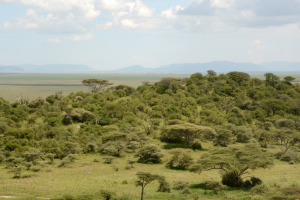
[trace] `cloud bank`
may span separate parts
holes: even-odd
[[[187,8],[180,5],[174,5],[160,12],[156,12],[157,8],[149,6],[141,0],[45,0],[0,0],[0,4],[16,4],[28,7],[23,17],[8,21],[6,19],[0,26],[0,30],[9,30],[20,29],[33,31],[39,34],[49,34],[54,36],[49,39],[50,42],[59,43],[62,39],[53,40],[53,38],[60,37],[76,41],[89,40],[94,38],[94,33],[98,31],[104,31],[117,29],[132,30],[154,30],[165,31],[170,30],[174,31],[207,32],[220,32],[237,31],[245,29],[252,29],[256,30],[265,29],[271,27],[279,27],[291,26],[295,29],[299,30],[300,24],[300,0],[193,0]]]

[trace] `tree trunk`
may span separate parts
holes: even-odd
[[[144,186],[142,186],[141,199],[142,200],[143,200],[144,190]]]

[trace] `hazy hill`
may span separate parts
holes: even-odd
[[[259,72],[257,73],[270,72],[300,72],[300,62],[272,62],[259,64],[249,63],[238,63],[227,61],[213,61],[215,62],[199,63],[192,63],[172,64],[163,66],[156,68],[146,68],[139,65],[135,66],[127,67],[114,70],[114,72],[121,73],[143,73],[147,72],[158,73],[186,73],[205,72],[209,70],[213,70],[217,72],[228,73],[226,72],[234,71],[253,72],[251,73]]]
[[[59,64],[55,64],[37,65],[29,64],[6,66],[0,66],[0,72],[18,72],[51,73],[79,73],[77,72],[85,73],[95,72],[108,73],[185,73],[189,74],[197,72],[201,72],[204,73],[209,70],[213,70],[220,73],[226,73],[232,71],[241,71],[250,73],[279,72],[300,72],[300,62],[268,62],[259,64],[249,63],[237,63],[229,61],[213,61],[215,62],[199,63],[189,63],[173,64],[161,66],[157,68],[146,68],[140,65],[136,65],[122,68],[114,70],[101,71],[97,71],[93,69],[86,65]]]
[[[28,64],[24,64],[22,65],[2,66],[0,66],[0,72],[27,72],[46,73],[58,73],[58,72],[62,73],[81,72],[90,72],[95,71],[95,70],[86,65],[82,65],[62,64],[54,64],[38,65]]]
[[[155,69],[150,68],[146,68],[140,65],[133,65],[135,66],[131,66],[122,68],[115,70],[114,71],[114,72],[119,73],[143,73],[154,72]]]
[[[259,71],[260,68],[261,70],[261,66],[251,63],[237,63],[226,61],[213,61],[215,62],[201,63],[192,63],[174,64],[158,67],[160,68],[155,69],[155,71],[160,72],[185,72],[189,73],[200,72],[205,72],[209,70],[213,70],[219,72],[240,71]]]
[[[24,72],[24,69],[20,68],[21,67],[11,66],[0,66],[0,72]]]

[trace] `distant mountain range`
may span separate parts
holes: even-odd
[[[118,69],[114,70],[104,71],[98,71],[86,65],[74,65],[54,64],[40,65],[26,64],[22,65],[2,66],[0,64],[0,72],[13,72],[20,73],[24,72],[45,73],[86,73],[98,72],[105,73],[186,73],[205,72],[209,70],[213,70],[217,72],[226,73],[232,71],[237,71],[257,73],[272,72],[300,72],[300,62],[271,62],[258,64],[250,63],[238,63],[227,61],[213,61],[215,62],[199,63],[192,63],[172,64],[163,66],[156,68],[146,68],[140,65],[131,66]]]
[[[20,65],[2,66],[0,64],[0,72],[25,72],[44,73],[69,73],[88,72],[94,72],[95,70],[86,65],[82,65],[62,64],[52,64],[40,65],[26,64],[22,64],[24,65]]]
[[[112,71],[118,73],[186,73],[205,72],[209,70],[213,70],[217,72],[228,73],[226,72],[235,71],[250,72],[255,73],[255,72],[259,73],[268,72],[300,72],[300,62],[271,62],[258,64],[250,63],[238,63],[227,61],[213,61],[215,62],[199,63],[189,63],[175,64],[167,65],[156,68],[146,68],[142,66],[138,65],[122,68]]]

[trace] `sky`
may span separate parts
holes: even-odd
[[[102,70],[110,70],[135,65],[140,65],[151,68],[177,63],[198,63],[216,61],[251,62],[256,63],[279,61],[300,62],[300,0],[0,0],[0,65],[37,64],[85,64],[95,69]]]

